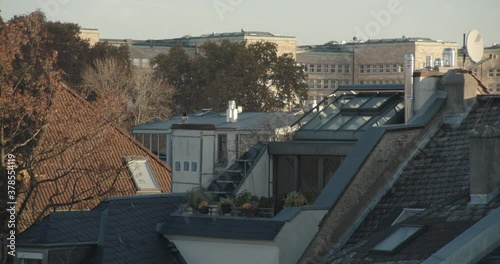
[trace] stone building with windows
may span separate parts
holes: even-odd
[[[277,45],[278,55],[287,54],[291,54],[295,59],[296,51],[296,38],[293,36],[285,36],[275,35],[269,32],[251,31],[246,31],[242,30],[239,32],[217,33],[205,34],[198,36],[193,36],[187,35],[179,38],[147,40],[115,39],[100,39],[116,45],[129,45],[131,58],[132,62],[136,67],[143,68],[151,67],[149,61],[160,53],[167,53],[171,47],[180,43],[189,55],[195,57],[199,53],[201,45],[207,42],[219,42],[223,40],[236,41],[247,41],[247,43],[255,43],[263,41],[274,43]]]
[[[411,38],[402,36],[402,38],[386,39],[376,39],[365,41],[340,42],[332,41],[323,45],[303,46],[297,47],[297,62],[305,66],[309,77],[308,81],[309,93],[309,104],[321,101],[341,84],[402,84],[404,79],[403,70],[404,57],[408,52],[415,55],[415,68],[417,69],[434,66],[434,58],[442,58],[444,49],[452,49],[455,55],[458,47],[456,43],[424,38]]]

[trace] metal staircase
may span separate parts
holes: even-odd
[[[249,173],[250,173],[253,166],[262,151],[265,150],[266,142],[259,142],[254,145],[240,157],[240,159],[235,160],[233,164],[230,167],[220,174],[216,176],[208,186],[207,191],[212,193],[217,199],[221,197],[229,197],[237,191],[239,186],[243,183]]]

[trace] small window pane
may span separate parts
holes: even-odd
[[[367,121],[371,119],[371,116],[357,116],[353,118],[343,127],[341,128],[344,130],[356,130],[363,126]]]
[[[192,172],[196,172],[197,170],[197,162],[191,162],[191,170]]]
[[[176,162],[175,163],[175,171],[180,171],[181,169],[180,170],[181,166],[179,161],[178,161]]]
[[[186,161],[184,163],[184,171],[189,171],[189,163],[190,162]]]

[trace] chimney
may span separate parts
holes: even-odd
[[[181,124],[188,124],[188,120],[189,118],[185,112],[184,112],[182,116],[181,117]]]
[[[455,51],[453,48],[445,48],[443,51],[443,55],[444,67],[454,67],[456,66],[455,57],[456,56]]]
[[[470,154],[469,158],[470,164],[470,204],[487,204],[500,193],[500,163],[498,162],[500,159],[500,129],[496,127],[488,125],[485,125],[483,129],[470,138]]]
[[[236,122],[238,117],[238,109],[234,100],[230,100],[229,102],[228,100],[228,107],[226,111],[226,122]]]
[[[409,121],[413,116],[413,95],[414,91],[413,90],[413,83],[414,61],[414,55],[412,54],[406,54],[405,57],[405,70],[404,75],[405,77],[404,82],[405,96],[404,94],[405,104],[405,122],[408,123]]]

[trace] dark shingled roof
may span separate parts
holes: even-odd
[[[265,240],[272,241],[280,231],[286,221],[256,218],[249,219],[230,217],[220,217],[216,219],[208,216],[171,215],[162,226],[160,233],[167,235],[177,235],[190,236],[235,239],[258,240]]]
[[[485,205],[476,205],[468,204],[469,198],[470,175],[469,170],[469,138],[473,132],[486,124],[500,126],[500,97],[490,96],[479,96],[477,102],[471,111],[459,127],[443,124],[422,150],[410,160],[393,186],[363,221],[340,251],[334,252],[326,263],[420,263],[500,205],[500,196]],[[425,226],[425,230],[392,254],[381,254],[370,250],[403,224],[417,224]],[[390,226],[401,212],[403,208],[422,208],[426,210],[396,225]]]
[[[77,245],[83,243],[96,243],[96,248],[91,257],[84,263],[181,263],[178,256],[171,252],[168,241],[161,236],[156,230],[157,223],[165,221],[169,214],[178,209],[186,200],[184,196],[168,194],[160,194],[107,199],[91,211],[67,212],[55,212],[45,218],[39,223],[26,230],[16,239],[19,247],[31,245],[37,247],[49,246],[56,243],[60,244]]]

